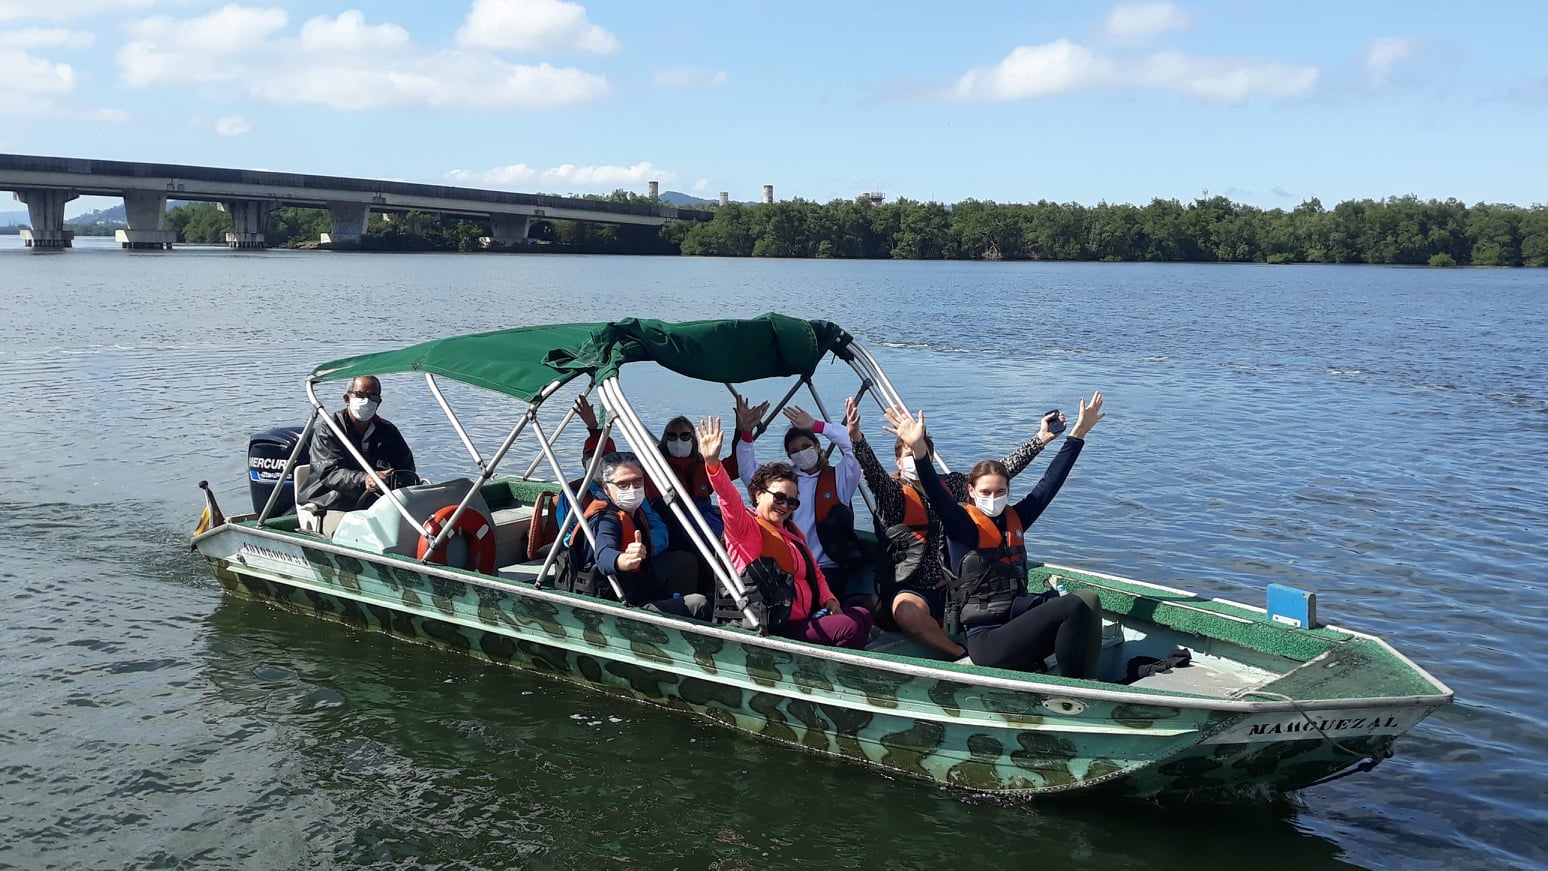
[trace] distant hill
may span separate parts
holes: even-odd
[[[30,219],[28,211],[22,209],[21,211],[5,212],[0,212],[0,227],[19,226],[30,225]]]
[[[676,207],[711,205],[718,204],[718,199],[709,199],[697,197],[677,191],[667,191],[660,194],[660,200]]]
[[[109,224],[123,225],[127,223],[126,208],[121,204],[105,209],[94,210],[66,217],[66,223],[74,225]]]

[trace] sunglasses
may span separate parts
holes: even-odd
[[[350,391],[346,394],[351,397],[380,401],[381,397],[380,393],[373,393],[361,390]]]
[[[694,437],[693,433],[689,432],[669,432],[664,434],[663,440],[668,442],[675,441],[692,441]]]
[[[643,486],[644,479],[636,476],[636,478],[620,479],[607,482],[621,490],[630,490],[637,489]]]
[[[798,497],[788,495],[782,492],[772,491],[766,491],[775,505],[786,507],[792,511],[798,509],[801,503]]]

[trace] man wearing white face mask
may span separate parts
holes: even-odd
[[[352,380],[344,397],[346,408],[334,414],[333,419],[372,468],[394,489],[418,482],[412,453],[396,426],[378,415],[381,399],[381,382],[374,376],[359,376]],[[380,496],[380,489],[329,427],[319,424],[314,430],[309,449],[311,473],[296,501],[325,510],[348,511],[367,507]]]

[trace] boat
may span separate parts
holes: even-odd
[[[854,396],[886,407],[907,405],[869,350],[840,326],[770,313],[756,318],[678,323],[631,319],[607,323],[528,326],[454,337],[323,363],[304,382],[313,413],[284,458],[250,462],[252,477],[271,489],[251,513],[225,518],[207,486],[207,520],[191,541],[225,591],[363,630],[372,630],[699,716],[773,741],[957,790],[1017,800],[1069,792],[1144,798],[1273,795],[1373,768],[1392,753],[1393,742],[1454,697],[1451,690],[1379,637],[1255,606],[1056,563],[1031,564],[1028,586],[1096,591],[1105,610],[1099,681],[1003,670],[935,659],[900,635],[880,635],[864,651],[823,647],[768,634],[719,541],[655,449],[653,434],[629,403],[619,372],[649,366],[728,387],[775,376],[794,381],[763,427],[802,389],[830,417],[811,377],[824,359],[847,364],[859,379]],[[553,589],[555,548],[542,549],[544,500],[571,499],[598,474],[595,459],[577,484],[555,450],[575,411],[553,421],[578,389],[606,408],[605,437],[618,434],[635,448],[670,512],[713,568],[729,620],[696,621]],[[470,477],[388,491],[368,509],[345,513],[329,534],[307,520],[305,508],[284,508],[314,426],[337,426],[316,396],[319,384],[396,373],[420,373],[473,461]],[[482,455],[439,386],[445,379],[516,399],[508,433],[492,456]],[[451,554],[459,528],[469,543],[494,536],[494,568]],[[522,474],[498,471],[521,438],[535,445],[535,458]],[[1123,684],[1130,664],[1160,661],[1145,677]],[[591,537],[587,521],[573,510],[565,521]]]

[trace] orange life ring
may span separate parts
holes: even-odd
[[[467,545],[466,564],[454,567],[491,575],[496,571],[496,537],[490,521],[471,506],[459,517],[451,534],[434,552],[430,553],[430,543],[441,531],[456,510],[457,505],[447,505],[435,512],[426,524],[426,534],[422,535],[418,547],[417,558],[424,560],[429,552],[428,562],[448,566],[447,545],[453,538],[462,537]]]

